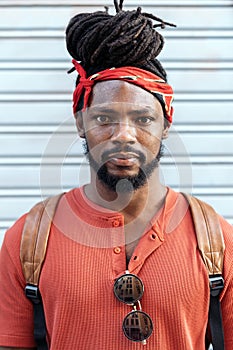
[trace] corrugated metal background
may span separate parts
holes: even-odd
[[[87,165],[82,156],[82,148],[76,136],[72,113],[71,100],[76,74],[67,75],[66,71],[71,67],[70,58],[65,49],[64,30],[70,18],[77,12],[103,10],[105,5],[109,5],[110,13],[114,13],[112,1],[92,0],[87,1],[53,0],[28,1],[16,0],[1,0],[0,5],[0,216],[1,225],[0,242],[6,229],[23,213],[44,196],[63,191],[86,182],[88,177]],[[165,183],[176,189],[187,190],[213,205],[217,211],[233,223],[233,48],[233,14],[232,1],[226,0],[185,0],[141,1],[125,0],[125,9],[133,9],[139,5],[146,11],[177,24],[177,29],[167,28],[162,32],[166,40],[165,48],[159,57],[168,73],[169,81],[175,89],[175,121],[171,136],[167,143],[167,154],[162,163],[161,175]]]

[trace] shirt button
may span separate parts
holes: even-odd
[[[121,253],[121,248],[119,247],[115,247],[114,249],[114,253],[117,254]]]
[[[120,222],[118,220],[114,220],[112,223],[113,227],[119,227],[120,226]]]

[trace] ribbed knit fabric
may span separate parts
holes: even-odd
[[[182,196],[169,189],[164,207],[148,227],[135,250],[128,267],[129,271],[139,276],[143,282],[145,290],[141,301],[142,309],[150,315],[154,324],[154,332],[144,347],[139,343],[134,343],[125,337],[122,330],[122,322],[127,313],[131,311],[131,307],[123,304],[116,299],[113,292],[114,279],[126,271],[126,261],[124,243],[124,221],[121,214],[106,210],[93,204],[86,198],[82,189],[75,189],[66,194],[60,202],[51,231],[47,253],[40,280],[40,289],[43,299],[50,346],[50,350],[91,350],[134,350],[143,348],[147,350],[203,350],[209,303],[208,277],[198,250],[190,213]],[[35,346],[33,336],[32,306],[24,296],[23,290],[25,285],[19,261],[19,249],[21,234],[25,215],[7,232],[1,251],[0,262],[0,346],[29,347]],[[233,350],[233,335],[232,331],[233,319],[233,231],[232,226],[221,219],[226,245],[226,252],[224,265],[225,287],[222,296],[223,318],[226,343],[226,350]]]

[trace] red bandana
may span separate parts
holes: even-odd
[[[148,71],[138,68],[129,66],[116,68],[112,68],[101,71],[87,78],[86,76],[86,72],[82,66],[78,62],[73,59],[72,62],[76,70],[80,76],[80,80],[73,94],[73,111],[75,115],[78,103],[81,96],[84,91],[84,103],[83,110],[85,110],[88,104],[88,101],[93,87],[95,83],[99,81],[112,80],[121,80],[137,85],[154,94],[160,94],[164,102],[167,120],[172,123],[173,108],[171,105],[173,98],[173,91],[171,86],[166,83],[163,79],[152,73]]]

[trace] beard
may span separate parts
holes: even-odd
[[[106,160],[109,153],[116,153],[121,151],[121,149],[117,148],[111,150],[111,152],[108,151],[104,152],[102,156],[103,164],[101,165],[97,163],[89,151],[88,143],[87,144],[86,138],[83,142],[84,153],[88,160],[90,165],[96,173],[99,180],[110,190],[117,193],[126,193],[133,192],[137,190],[145,185],[155,169],[159,167],[159,162],[164,153],[164,147],[161,141],[159,151],[156,157],[149,163],[145,165],[145,157],[142,152],[138,152],[139,159],[142,165],[139,170],[137,175],[129,176],[118,176],[110,174],[104,161]],[[124,147],[125,152],[134,152],[136,151],[129,146]]]

